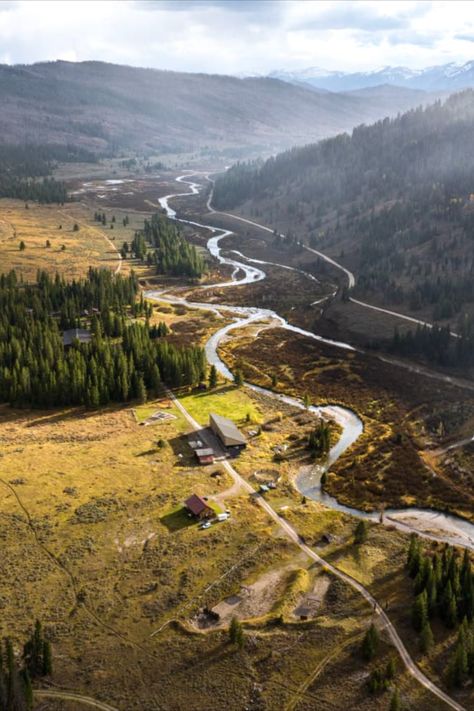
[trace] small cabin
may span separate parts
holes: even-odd
[[[205,500],[197,495],[193,494],[192,496],[185,501],[184,505],[191,515],[200,520],[210,518],[214,516],[215,514],[214,510],[211,508]]]

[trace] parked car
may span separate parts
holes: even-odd
[[[199,528],[202,530],[207,529],[210,527],[211,527],[211,522],[208,520],[207,520],[200,524]]]
[[[230,514],[226,512],[224,513],[218,513],[216,518],[218,522],[223,522],[227,520],[229,518]]]

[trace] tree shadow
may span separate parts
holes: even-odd
[[[130,410],[132,403],[123,403],[106,406],[93,410],[86,409],[82,406],[72,407],[68,409],[64,410],[53,409],[48,411],[42,410],[37,411],[25,409],[26,410],[12,410],[13,413],[26,415],[38,412],[35,418],[28,422],[27,427],[41,426],[64,422],[70,420],[85,420],[100,414],[108,414],[125,410]]]
[[[197,519],[188,513],[187,509],[183,506],[166,514],[160,518],[160,522],[167,528],[170,534],[197,524]]]

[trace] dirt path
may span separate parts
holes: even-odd
[[[87,228],[91,231],[96,233],[108,243],[117,256],[118,262],[113,274],[117,274],[122,270],[123,259],[121,254],[114,243],[110,238],[105,235],[103,231],[97,228],[87,224]],[[61,214],[69,220],[74,219],[66,212],[61,210]],[[77,224],[82,224],[76,220]],[[83,202],[80,204],[85,206]]]
[[[117,707],[112,706],[104,702],[99,701],[90,697],[67,691],[45,690],[34,690],[34,699],[49,699],[47,698],[69,701],[73,701],[79,703],[105,711],[119,711]]]
[[[270,504],[261,496],[257,496],[255,500],[263,509],[278,525],[284,534],[312,560],[324,567],[335,576],[345,582],[362,595],[372,609],[377,618],[378,625],[381,630],[385,631],[396,649],[409,673],[422,685],[450,707],[456,711],[467,711],[463,707],[437,686],[420,670],[410,655],[394,626],[385,611],[369,591],[358,581],[348,574],[343,572],[320,556],[303,542],[296,530],[272,508]],[[240,482],[242,489],[255,496],[257,492],[253,488],[246,480],[242,478],[229,461],[225,460],[222,464],[236,482]],[[200,425],[193,419],[179,400],[173,396],[174,402],[194,430],[202,429]]]
[[[304,682],[302,683],[289,703],[285,706],[283,711],[294,711],[307,692],[311,685],[315,682],[317,678],[324,670],[326,666],[340,655],[347,647],[351,645],[361,637],[360,633],[350,636],[329,653],[328,655],[318,662],[316,666]]]

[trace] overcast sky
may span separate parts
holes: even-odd
[[[168,69],[222,73],[266,73],[274,69],[299,69],[311,66],[350,71],[374,69],[389,65],[417,68],[454,61],[461,62],[474,58],[474,2],[342,2],[313,2],[309,0],[123,0],[102,2],[66,0],[61,1],[21,0],[15,3],[4,0],[0,2],[0,61],[4,63],[28,63],[44,60],[64,59],[74,61],[94,59],[118,63]]]

